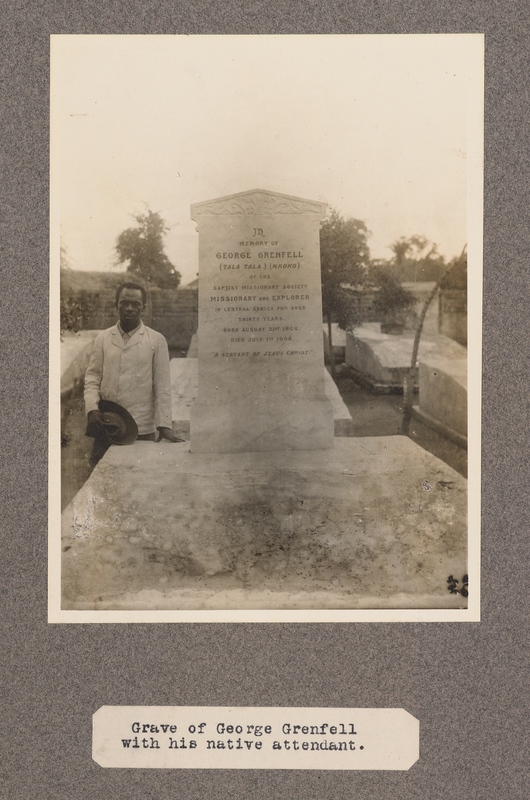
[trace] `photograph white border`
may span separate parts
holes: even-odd
[[[50,189],[51,194],[50,229],[50,327],[49,438],[48,621],[52,623],[247,623],[252,622],[267,623],[314,622],[337,623],[367,622],[471,622],[480,620],[480,502],[481,388],[482,299],[483,186],[484,40],[483,34],[461,34],[473,41],[475,63],[480,52],[480,72],[475,67],[473,84],[468,93],[468,262],[471,267],[468,271],[468,500],[468,569],[470,590],[467,609],[257,610],[252,609],[183,611],[130,610],[124,611],[82,611],[62,610],[60,602],[61,591],[60,570],[61,560],[60,447],[60,332],[60,277],[59,264],[60,242],[60,202],[56,166],[59,162],[54,126],[52,100]]]

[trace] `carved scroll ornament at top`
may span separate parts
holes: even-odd
[[[285,214],[322,213],[323,204],[319,202],[312,202],[265,194],[254,194],[246,197],[234,198],[229,198],[225,200],[214,200],[208,203],[198,204],[194,209],[194,216],[205,215],[264,215]]]

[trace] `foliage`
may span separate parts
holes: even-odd
[[[170,261],[164,251],[164,238],[169,229],[159,213],[147,209],[146,213],[133,215],[137,225],[125,230],[118,236],[116,244],[117,263],[128,263],[127,271],[149,284],[164,288],[176,289],[179,285],[181,276]]]
[[[387,263],[381,262],[373,262],[370,272],[372,281],[376,291],[374,302],[375,308],[383,314],[388,315],[395,314],[407,308],[415,302],[413,295],[403,287],[397,273],[392,266]]]
[[[368,275],[370,256],[367,240],[369,232],[364,222],[351,218],[345,219],[333,208],[329,215],[322,223],[320,233],[320,244],[323,311],[329,322],[334,317],[342,328],[350,328],[359,322],[356,307],[351,301],[348,288],[365,284]]]
[[[467,254],[464,248],[464,252],[458,257],[452,259],[448,266],[448,270],[442,279],[440,285],[442,289],[454,289],[467,290]]]
[[[88,317],[88,294],[83,291],[79,292],[67,291],[61,290],[60,303],[60,328],[61,332],[67,331],[76,332],[85,328]]]
[[[437,245],[421,235],[414,235],[410,237],[401,237],[389,246],[394,255],[392,263],[401,281],[431,281],[439,279],[446,266],[443,256],[438,253]]]

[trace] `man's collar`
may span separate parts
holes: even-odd
[[[124,331],[121,325],[121,321],[117,321],[117,326],[118,330],[123,337],[123,333],[124,334],[130,337],[131,337],[137,332],[140,330],[143,324],[141,320],[139,324],[139,325],[130,331]]]

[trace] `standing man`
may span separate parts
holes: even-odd
[[[172,430],[172,414],[169,354],[165,336],[142,324],[141,316],[146,306],[147,297],[145,287],[129,280],[118,287],[115,301],[119,316],[118,324],[98,333],[94,343],[94,348],[85,377],[85,406],[88,424],[87,433],[95,437],[91,463],[95,466],[110,444],[104,435],[102,415],[98,408],[99,399],[111,400],[126,408],[138,425],[138,439],[155,441],[163,439],[173,442],[180,442]]]

